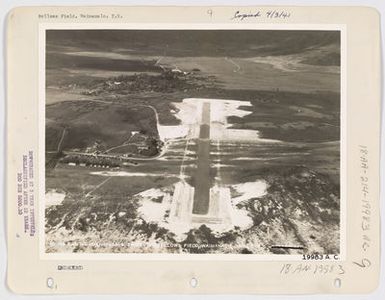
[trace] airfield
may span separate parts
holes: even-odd
[[[339,36],[333,32],[270,32],[160,31],[97,31],[47,31],[45,155],[45,248],[47,253],[188,253],[277,254],[339,253],[340,213],[340,93]],[[208,248],[192,248],[187,245],[210,245]],[[203,38],[208,38],[206,44],[196,43]],[[209,41],[225,44],[218,48]]]

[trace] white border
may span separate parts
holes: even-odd
[[[347,192],[347,150],[346,146],[347,130],[347,58],[347,37],[345,24],[279,24],[221,23],[195,23],[191,24],[181,23],[128,23],[124,24],[118,23],[39,23],[39,110],[38,114],[39,130],[39,189],[38,193],[39,217],[39,259],[52,260],[138,260],[157,261],[161,260],[186,261],[209,261],[303,261],[301,255],[241,254],[197,254],[121,253],[45,253],[45,208],[43,204],[45,196],[45,102],[45,30],[50,29],[64,29],[69,30],[84,29],[97,30],[95,29],[136,30],[258,30],[333,30],[340,31],[340,55],[341,59],[340,76],[340,254],[337,260],[331,259],[330,262],[346,261],[346,233],[347,202],[346,198]],[[330,257],[335,256],[331,253]]]

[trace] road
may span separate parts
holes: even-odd
[[[57,148],[57,152],[60,152],[61,151],[62,143],[64,139],[66,132],[66,128],[64,128],[62,133],[61,138],[58,144]]]
[[[241,71],[241,67],[231,59],[227,57],[225,57],[226,62],[227,61],[236,67],[237,68],[233,70],[233,72],[237,72],[236,73]]]

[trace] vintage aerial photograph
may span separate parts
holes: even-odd
[[[45,60],[45,169],[44,229],[45,253],[232,254],[287,255],[340,254],[340,126],[340,64],[340,31],[304,30],[105,30],[55,29],[46,31]]]

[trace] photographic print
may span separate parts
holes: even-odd
[[[44,253],[187,254],[230,254],[285,255],[340,254],[341,224],[340,162],[341,128],[341,38],[340,30],[301,30],[157,29],[46,29],[45,34],[45,83],[45,156]]]

